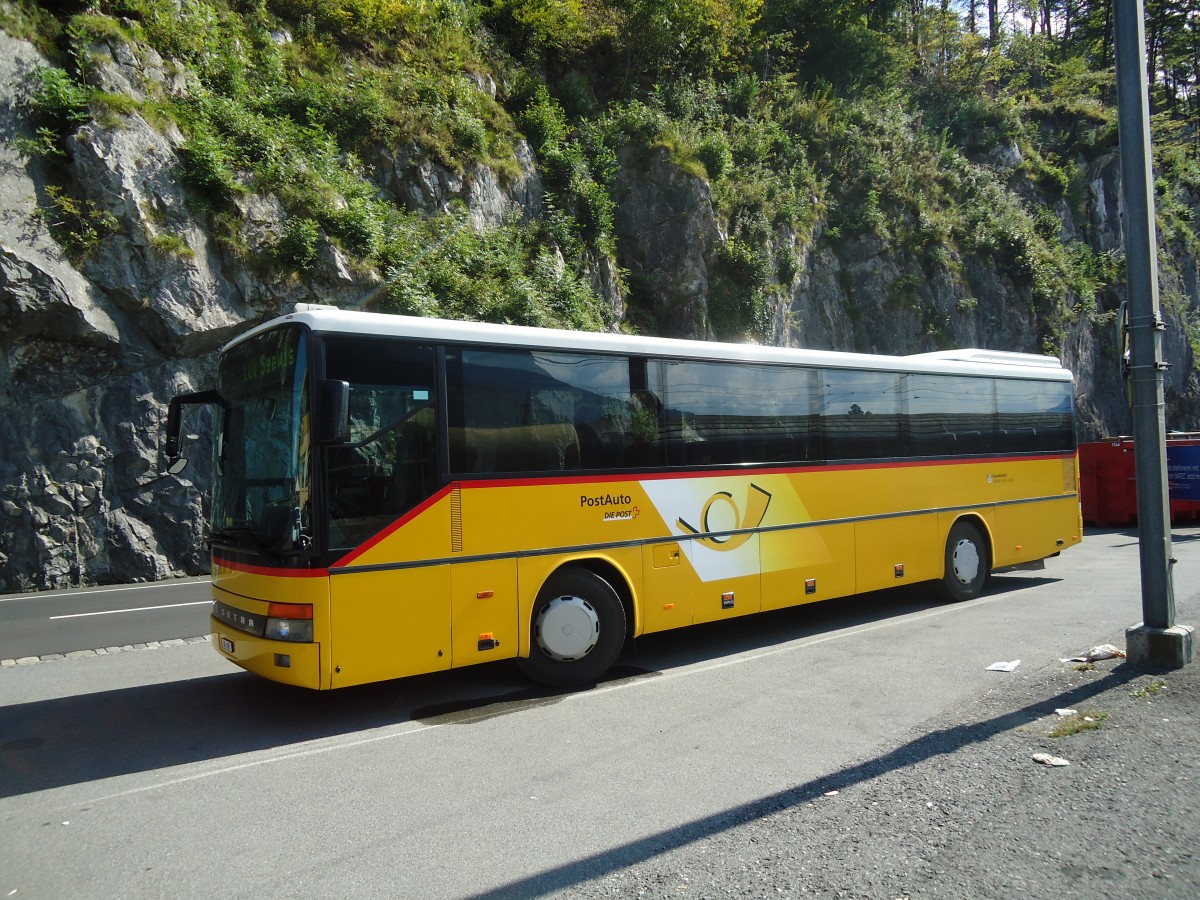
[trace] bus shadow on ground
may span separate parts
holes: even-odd
[[[464,725],[558,701],[569,693],[531,685],[509,661],[321,693],[283,686],[242,672],[0,707],[0,798],[174,766],[223,758],[409,722]],[[665,671],[915,613],[943,605],[932,585],[915,585],[681,629],[640,639],[630,646],[604,681],[655,677]],[[1050,580],[1026,575],[995,578],[990,594],[1018,591]]]

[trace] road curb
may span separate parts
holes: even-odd
[[[0,669],[6,669],[59,661],[110,655],[119,653],[170,648],[211,642],[211,634],[186,638],[134,643],[125,645],[72,651],[64,653],[55,653],[11,659],[0,659]]]

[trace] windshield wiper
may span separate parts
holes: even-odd
[[[252,549],[264,555],[278,555],[268,547],[259,534],[249,527],[231,527],[222,529],[215,529],[210,531],[210,542],[221,543],[236,549]]]
[[[303,554],[311,543],[311,539],[304,541],[301,546],[288,551],[284,551],[269,545],[262,535],[252,528],[235,526],[222,529],[215,529],[210,531],[209,539],[211,543],[219,543],[234,549],[249,549],[269,558],[282,559]],[[301,538],[308,538],[306,534]]]

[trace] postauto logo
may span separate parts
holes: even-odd
[[[736,549],[749,541],[763,521],[772,496],[768,491],[758,485],[752,483],[748,486],[744,514],[739,508],[730,491],[719,491],[710,496],[702,509],[698,527],[692,525],[681,517],[677,519],[678,528],[697,537],[698,543],[712,550],[729,551]],[[732,515],[732,521],[738,523],[737,528],[725,533],[715,533],[709,518],[715,506],[719,504],[729,508],[724,513]]]
[[[628,521],[637,518],[640,512],[639,508],[633,504],[632,496],[626,494],[603,494],[591,496],[580,495],[580,508],[596,507],[603,510],[603,520],[607,522]]]

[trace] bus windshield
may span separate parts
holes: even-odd
[[[215,442],[212,526],[213,543],[271,555],[300,551],[311,543],[310,421],[307,385],[309,371],[307,345],[303,329],[291,327],[270,330],[235,345],[220,360],[219,393],[228,405]]]

